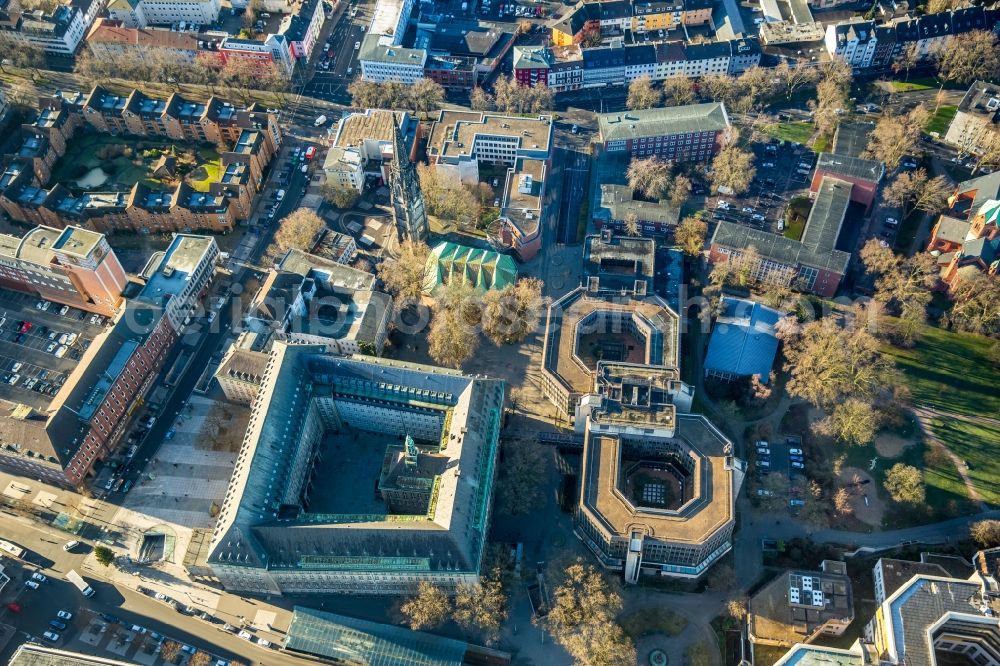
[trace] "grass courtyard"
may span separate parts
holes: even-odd
[[[931,117],[926,127],[927,133],[936,133],[942,136],[946,134],[949,127],[957,112],[957,106],[944,105],[939,107],[935,113]]]
[[[814,123],[807,121],[797,121],[795,122],[783,122],[775,125],[768,129],[768,134],[776,139],[788,141],[805,145],[811,137],[814,131]]]
[[[785,226],[783,234],[786,237],[795,240],[800,240],[802,236],[806,222],[812,207],[812,201],[807,197],[795,197],[790,201],[785,213],[784,220]]]
[[[60,183],[86,190],[125,190],[140,182],[156,189],[166,189],[174,187],[182,181],[186,181],[197,191],[208,191],[210,184],[218,179],[221,171],[221,158],[216,148],[210,144],[195,145],[156,139],[138,139],[91,132],[82,132],[68,143],[66,153],[53,170],[52,183]],[[173,167],[154,174],[160,158],[165,155],[174,159]]]

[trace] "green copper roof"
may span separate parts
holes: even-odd
[[[987,222],[995,222],[1000,216],[1000,201],[994,200],[989,200],[984,204],[980,210],[980,214],[983,215]]]
[[[443,242],[432,249],[427,262],[427,282],[432,290],[457,278],[471,284],[480,290],[501,289],[516,281],[517,273],[516,263],[512,257],[492,251],[474,248],[449,242]]]

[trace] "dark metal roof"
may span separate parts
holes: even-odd
[[[849,177],[876,183],[880,182],[884,174],[884,166],[881,162],[831,153],[820,153],[816,169],[827,174]]]

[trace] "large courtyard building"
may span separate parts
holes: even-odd
[[[208,567],[228,591],[264,594],[338,593],[379,595],[412,593],[422,580],[450,589],[478,581],[488,531],[504,391],[503,381],[433,367],[367,357],[348,357],[331,354],[325,345],[292,345],[277,341],[270,353],[251,412],[250,423],[206,556]]]
[[[678,360],[680,337],[679,317],[653,290],[655,247],[653,239],[614,237],[607,229],[599,236],[589,236],[585,244],[585,283],[549,306],[542,361],[542,390],[583,437],[583,455],[576,532],[605,568],[623,572],[626,583],[637,583],[643,575],[698,578],[730,550],[735,521],[735,500],[743,479],[745,464],[733,455],[732,444],[702,415],[690,414],[694,390],[680,379]]]
[[[238,220],[248,219],[268,164],[280,148],[282,137],[275,114],[254,108],[243,110],[213,97],[205,104],[188,102],[175,93],[165,100],[152,98],[136,90],[123,97],[96,85],[89,94],[61,93],[40,100],[40,112],[35,124],[21,126],[21,147],[7,156],[0,178],[0,206],[15,222],[61,228],[72,225],[101,233],[127,230],[141,233],[200,230],[231,231]],[[205,173],[213,176],[203,181],[153,178],[156,169],[152,164],[147,167],[149,175],[129,186],[131,179],[106,191],[80,190],[71,182],[52,182],[57,165],[64,166],[69,142],[93,139],[94,133],[162,139],[163,143],[207,141],[219,144],[219,161],[211,168],[204,164]]]

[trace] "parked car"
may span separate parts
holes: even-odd
[[[803,450],[798,448],[790,448],[789,450],[789,454],[792,455],[799,455],[799,456],[803,455]]]
[[[789,502],[789,506],[795,508],[802,507],[805,505],[805,501],[800,499],[790,499]]]
[[[43,633],[43,638],[48,641],[54,643],[59,641],[60,635],[54,632],[47,631]]]
[[[237,636],[248,641],[253,639],[253,637],[251,633],[245,630],[240,630]]]
[[[44,583],[48,581],[47,577],[40,573],[34,572],[31,577],[31,579],[40,583]]]
[[[57,612],[57,618],[64,620],[71,620],[73,616],[71,612],[63,610]]]
[[[35,590],[39,589],[39,583],[36,582],[32,580],[29,580],[25,582],[25,586],[28,588]]]
[[[756,492],[757,495],[763,497],[768,497],[773,495],[773,492],[769,490],[765,489],[758,489]]]
[[[48,625],[53,628],[62,631],[66,630],[67,626],[65,623],[58,620],[50,620]]]
[[[69,309],[69,307],[65,305],[63,305],[59,310],[59,314],[62,316],[66,315]]]
[[[795,469],[804,469],[805,467],[803,462],[793,461],[791,463],[790,461],[790,466]]]

